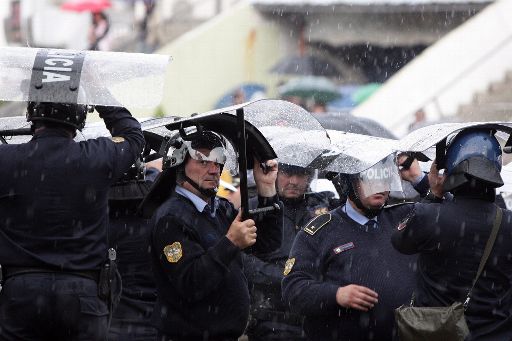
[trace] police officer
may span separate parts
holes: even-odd
[[[98,283],[99,271],[107,256],[107,199],[109,187],[128,169],[142,149],[144,141],[140,125],[125,108],[96,107],[113,138],[103,137],[78,143],[72,140],[77,131],[84,127],[88,107],[83,105],[29,102],[26,117],[32,124],[34,135],[29,142],[17,145],[0,145],[1,171],[0,198],[0,262],[3,268],[4,285],[0,298],[0,340],[94,340],[105,339],[107,332],[107,303],[98,297]]]
[[[406,254],[419,254],[418,265],[419,276],[415,292],[415,306],[448,306],[455,302],[464,302],[474,279],[486,244],[493,226],[497,210],[495,202],[495,188],[502,186],[503,182],[500,175],[501,165],[501,148],[492,131],[481,129],[467,129],[458,133],[446,150],[445,164],[446,170],[440,177],[434,164],[429,175],[433,195],[439,203],[427,204],[416,204],[407,219],[398,224],[392,239],[393,245],[399,251]],[[512,340],[512,260],[510,256],[512,247],[512,213],[504,209],[500,229],[488,260],[470,296],[470,300],[465,313],[466,320],[471,333],[469,340]],[[453,200],[448,200],[447,191],[453,195]]]
[[[156,190],[168,178],[176,176],[176,187],[169,197],[158,209],[153,216],[152,251],[158,294],[157,302],[153,313],[153,319],[159,331],[159,340],[237,340],[246,327],[249,311],[249,293],[242,267],[241,250],[251,246],[255,253],[270,252],[278,247],[280,242],[279,214],[274,213],[242,221],[241,216],[227,200],[215,197],[221,171],[226,159],[224,139],[212,131],[202,131],[187,140],[181,140],[168,151],[169,158],[164,161],[164,169],[152,190]],[[270,170],[266,173],[256,165],[254,172],[258,190],[260,205],[268,206],[277,202],[275,183],[277,172],[277,161],[265,161]]]
[[[109,194],[109,240],[111,247],[117,251],[117,267],[122,278],[122,290],[119,302],[113,313],[108,339],[111,341],[156,340],[156,330],[151,324],[151,316],[156,298],[156,286],[153,273],[151,269],[151,249],[149,243],[151,231],[150,221],[139,215],[138,208],[140,203],[161,170],[161,159],[144,164],[141,161],[137,162],[123,178],[111,187]]]
[[[305,338],[302,328],[302,317],[289,311],[281,298],[281,284],[284,266],[287,259],[294,239],[298,231],[310,220],[314,217],[327,212],[339,203],[333,198],[333,192],[323,192],[317,193],[307,192],[314,175],[314,170],[306,168],[280,163],[277,178],[277,189],[280,199],[283,203],[283,212],[284,216],[282,228],[282,242],[280,248],[270,253],[257,257],[253,255],[248,255],[244,258],[245,272],[251,287],[251,322],[247,332],[250,340],[297,340]]]
[[[396,205],[392,207],[385,207],[390,190],[399,190],[400,179],[393,158],[388,158],[364,172],[354,175],[339,175],[337,186],[349,195],[346,204],[329,213],[318,216],[309,222],[297,235],[284,269],[283,290],[283,297],[293,311],[305,316],[304,329],[309,339],[314,340],[392,340],[394,332],[393,310],[410,300],[413,288],[415,257],[401,255],[390,245],[390,238],[394,227],[409,209],[407,205]]]

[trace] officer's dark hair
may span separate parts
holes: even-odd
[[[445,191],[463,193],[472,192],[476,193],[481,192],[490,192],[486,189],[493,189],[503,185],[503,181],[500,174],[502,153],[500,145],[495,136],[493,130],[480,128],[463,130],[454,137],[447,147],[445,160],[446,172],[446,178],[443,186]]]
[[[88,105],[42,102],[29,102],[27,108],[27,121],[35,123],[36,122],[43,122],[43,126],[49,127],[50,126],[66,126],[75,130],[77,129],[81,131],[84,128],[88,110]]]

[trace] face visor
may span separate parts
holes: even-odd
[[[356,179],[358,180],[360,191],[360,195],[367,197],[377,193],[395,191],[402,191],[401,180],[394,155],[390,155],[365,171],[361,172]]]
[[[192,159],[199,161],[208,161],[223,165],[226,163],[226,155],[224,147],[216,147],[212,149],[206,154],[192,147],[192,142],[188,141],[184,141],[184,145],[185,144]],[[206,152],[207,148],[201,148]]]

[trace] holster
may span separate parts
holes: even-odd
[[[122,287],[122,283],[120,273],[118,272],[116,260],[116,251],[112,248],[108,250],[108,259],[103,265],[100,272],[98,284],[98,297],[103,300],[107,302],[112,310],[116,307],[119,302],[121,295]]]

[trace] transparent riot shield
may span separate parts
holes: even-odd
[[[11,101],[24,101],[85,104],[90,105],[121,106],[133,108],[152,108],[159,104],[163,96],[163,87],[166,68],[170,56],[150,54],[50,49],[15,47],[2,47],[0,51],[0,100]]]

